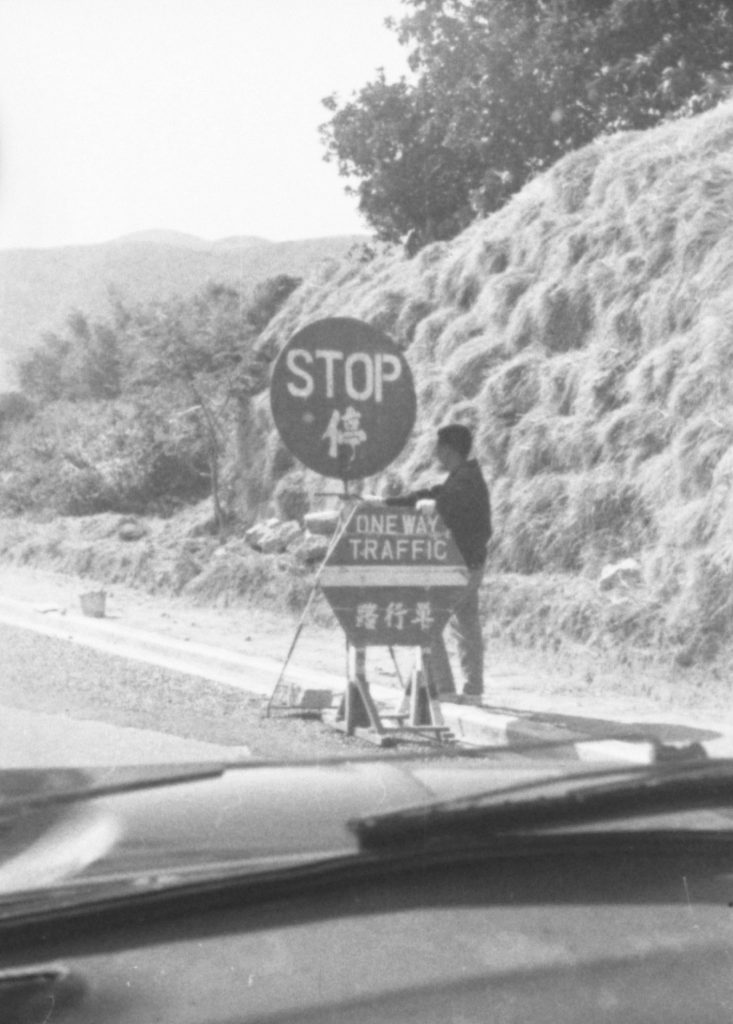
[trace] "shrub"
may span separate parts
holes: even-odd
[[[414,339],[410,348],[409,356],[414,365],[427,366],[434,362],[438,345],[442,334],[447,325],[453,318],[452,310],[444,308],[434,312],[422,319],[415,330]]]
[[[246,319],[249,326],[255,333],[259,334],[281,308],[289,297],[302,283],[302,279],[285,274],[279,274],[260,283],[255,288],[251,299],[245,308]]]
[[[670,439],[671,424],[666,414],[658,409],[629,404],[609,415],[603,422],[600,440],[603,455],[609,462],[628,463],[635,468],[641,463],[663,451]]]
[[[718,418],[708,415],[701,415],[692,420],[681,433],[677,445],[677,450],[680,479],[680,492],[685,498],[707,493],[712,486],[715,470],[721,459],[733,447],[733,419],[728,415]]]
[[[29,399],[19,391],[0,393],[0,430],[9,428],[22,421],[30,419],[33,414],[33,406]]]
[[[496,489],[495,494],[498,556],[501,568],[527,574],[553,569],[570,570],[577,568],[579,536],[566,530],[565,515],[568,502],[568,489],[566,481],[557,474],[546,474],[521,484],[516,484],[508,490]]]
[[[300,470],[296,470],[289,473],[280,480],[275,487],[274,498],[278,516],[284,520],[296,520],[301,522],[306,514],[310,510],[311,500],[307,484],[306,473]]]
[[[510,426],[516,423],[538,402],[540,395],[541,362],[536,355],[518,356],[489,377],[482,391],[482,400],[489,416]]]
[[[210,492],[206,448],[194,424],[171,420],[162,408],[158,414],[121,402],[57,402],[42,409],[33,420],[14,430],[0,457],[3,478],[0,482],[0,504],[13,513],[27,511],[74,515],[88,515],[104,511],[135,512],[169,509],[177,502],[200,499]]]
[[[536,327],[538,340],[551,352],[564,352],[582,347],[586,342],[592,322],[592,315],[590,299],[585,290],[577,286],[571,291],[562,286],[552,285],[540,298],[537,306]]]
[[[433,305],[424,299],[412,299],[404,303],[395,326],[396,337],[407,346],[411,344],[421,323],[433,312]]]
[[[501,364],[506,359],[507,351],[502,341],[492,343],[486,333],[472,337],[460,346],[448,360],[444,367],[443,372],[449,383],[452,391],[459,397],[473,397],[480,391],[489,371]]]

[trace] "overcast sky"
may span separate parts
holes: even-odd
[[[344,98],[371,79],[379,65],[394,79],[406,70],[405,52],[383,23],[386,16],[402,14],[401,0],[0,0],[0,248],[37,247],[98,242],[136,231],[161,228],[188,232],[211,240],[232,235],[254,235],[280,240],[368,231],[334,166],[323,161],[317,126],[329,117],[320,100],[334,91]]]

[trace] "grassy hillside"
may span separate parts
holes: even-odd
[[[550,650],[578,642],[604,662],[659,658],[683,667],[717,660],[710,672],[724,673],[733,661],[733,125],[733,103],[696,118],[604,139],[564,159],[518,194],[507,206],[449,243],[435,243],[410,260],[390,248],[319,263],[271,321],[257,343],[273,354],[302,326],[323,316],[357,316],[385,330],[407,350],[418,389],[418,427],[400,459],[369,490],[436,479],[431,457],[435,427],[452,419],[475,427],[478,454],[491,481],[496,531],[484,596],[488,632]],[[189,558],[175,522],[161,526],[161,543],[118,542],[115,518],[105,548],[92,540],[96,521],[57,523],[45,541],[36,524],[7,521],[0,531],[2,556],[145,585],[195,592],[202,578],[229,601],[258,592],[262,579],[287,580],[287,602],[295,607],[308,590],[310,570],[292,573],[286,557],[241,554],[242,540],[207,540],[224,557],[213,561],[207,548]],[[271,509],[272,495],[323,492],[324,482],[296,466],[273,430],[267,392],[240,404],[236,475],[244,520]],[[597,584],[604,564],[629,556],[640,561],[643,582],[606,593]],[[275,273],[256,240],[229,240],[234,260],[253,258],[265,277]],[[186,259],[212,259],[186,240]]]
[[[341,259],[361,237],[349,236],[274,243],[260,238],[234,237],[210,243],[196,237],[174,232],[142,232],[103,244],[52,249],[0,251],[0,390],[12,386],[12,360],[38,342],[42,331],[60,329],[70,309],[79,308],[92,317],[106,313],[108,291],[111,287],[134,302],[178,294],[188,297],[210,281],[235,285],[246,292],[258,282],[281,273],[303,276],[324,260]]]
[[[643,133],[613,135],[565,158],[496,213],[449,243],[432,244],[410,262],[392,252],[369,263],[325,267],[292,297],[269,328],[263,344],[277,349],[302,325],[322,315],[352,315],[382,327],[407,349],[418,387],[419,421],[413,440],[394,469],[405,483],[429,477],[434,427],[450,419],[475,426],[479,456],[491,478],[497,526],[492,561],[495,572],[517,574],[510,583],[496,576],[486,599],[507,628],[552,643],[564,635],[611,646],[623,640],[653,648],[662,643],[675,651],[680,662],[712,657],[731,636],[733,621],[733,495],[733,104]],[[271,428],[265,395],[256,420],[243,434],[242,460],[271,489],[288,463]],[[605,561],[634,555],[643,565],[646,586],[610,601],[597,592],[596,577]]]

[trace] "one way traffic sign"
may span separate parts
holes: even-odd
[[[466,584],[468,573],[462,558],[450,534],[437,514],[364,503],[356,508],[322,572],[321,587],[352,644],[358,647],[381,645],[428,647],[433,637],[442,633],[452,609]]]

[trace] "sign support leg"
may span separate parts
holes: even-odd
[[[410,678],[404,691],[399,711],[394,715],[389,715],[385,717],[398,719],[397,731],[427,734],[433,733],[436,739],[445,740],[449,731],[444,722],[438,697],[430,672],[430,649],[426,647],[415,648],[413,666]]]
[[[266,707],[266,717],[270,717],[276,696],[280,695],[284,688],[287,692],[285,707],[292,707],[292,685],[284,684],[285,674],[301,633],[311,606],[317,592],[320,578],[325,568],[331,553],[335,548],[346,530],[354,513],[355,509],[348,509],[344,507],[341,511],[338,527],[330,541],[325,555],[316,573],[304,608],[302,612],[285,659],[283,663],[276,683]],[[346,495],[348,498],[348,489],[346,485]]]
[[[353,735],[358,726],[368,726],[380,737],[384,735],[385,730],[376,707],[371,696],[366,675],[366,650],[362,647],[356,647],[349,645],[349,654],[348,678],[345,696],[345,728],[348,735]]]
[[[409,721],[411,726],[416,727],[424,726],[441,729],[444,727],[444,720],[441,712],[440,705],[430,673],[430,648],[415,648],[415,658],[413,670],[412,683],[410,690]]]
[[[440,702],[434,680],[431,674],[430,648],[421,648],[419,652],[419,657],[422,665],[425,684],[425,694],[426,700],[429,710],[429,718],[433,725],[440,728],[444,728],[444,720],[442,714]]]
[[[429,716],[426,721],[426,710],[424,666],[424,662],[421,649],[416,647],[412,675],[410,691],[409,724],[413,727],[429,723]]]
[[[430,739],[441,743],[452,742],[449,728],[444,724],[439,701],[430,682],[428,648],[416,648],[413,669],[404,692],[400,709],[397,713],[380,713],[371,696],[366,675],[366,649],[348,644],[347,683],[340,710],[330,722],[348,735],[357,735],[381,746],[390,745],[410,737],[423,740]],[[384,721],[396,720],[396,724],[385,726]]]

